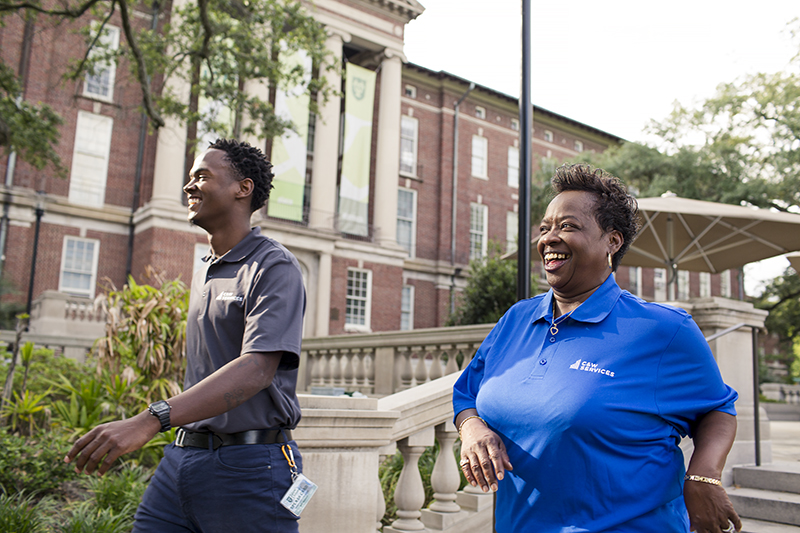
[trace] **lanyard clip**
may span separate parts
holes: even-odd
[[[281,450],[283,454],[286,459],[291,471],[292,479],[294,480],[298,474],[297,468],[295,462],[292,448],[287,444],[281,445]]]

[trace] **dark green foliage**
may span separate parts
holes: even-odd
[[[480,260],[475,260],[470,263],[469,278],[466,287],[460,297],[455,312],[447,319],[446,326],[456,325],[481,324],[497,322],[502,316],[516,301],[517,267],[516,259],[502,259],[500,247],[497,243],[490,243],[488,255]]]
[[[31,437],[24,437],[10,434],[0,429],[0,486],[9,494],[23,492],[39,496],[57,491],[62,482],[78,478],[71,467],[62,461],[70,447],[49,433],[40,433]]]
[[[22,493],[11,495],[4,493],[0,493],[0,531],[4,532],[23,533],[39,533],[45,531],[42,518],[37,511],[33,497]]]
[[[765,324],[768,331],[778,336],[779,342],[779,356],[770,358],[785,364],[789,371],[789,375],[784,378],[773,376],[767,371],[766,364],[760,368],[760,376],[763,381],[784,381],[792,384],[794,378],[800,378],[800,330],[800,276],[789,266],[782,276],[777,277],[766,286],[762,294],[754,303],[756,307],[769,311]]]
[[[85,487],[94,495],[94,505],[100,509],[109,509],[121,515],[128,510],[136,508],[142,498],[151,474],[150,470],[125,462],[120,468],[115,469],[103,476],[89,476],[84,478]]]

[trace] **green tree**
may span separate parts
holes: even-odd
[[[501,248],[498,243],[490,242],[488,255],[481,259],[471,261],[467,285],[454,312],[448,317],[446,325],[460,325],[493,323],[498,321],[502,316],[516,301],[517,263],[515,259],[504,259],[501,254]]]

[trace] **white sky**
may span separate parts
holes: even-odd
[[[635,0],[577,0],[565,1],[532,2],[532,102],[538,106],[628,140],[646,142],[643,128],[651,119],[662,120],[670,113],[676,100],[687,106],[713,95],[719,83],[734,81],[747,73],[783,71],[800,47],[792,41],[786,24],[800,15],[799,0],[776,0],[715,2],[704,0],[676,0],[670,3]],[[422,15],[408,24],[405,36],[405,53],[409,61],[433,70],[443,70],[518,98],[521,84],[521,0],[420,0],[426,9]],[[757,294],[759,280],[781,274],[789,262],[781,258],[746,267],[746,292]]]

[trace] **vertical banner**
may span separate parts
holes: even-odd
[[[299,86],[289,90],[283,90],[279,88],[276,92],[275,113],[282,118],[289,120],[294,124],[295,131],[286,131],[283,136],[275,138],[272,147],[271,159],[274,176],[273,182],[274,188],[270,194],[268,206],[268,216],[295,221],[303,221],[303,207],[304,201],[309,119],[309,95]],[[296,52],[283,58],[285,68],[290,69],[300,66],[304,69],[306,81],[310,80],[312,67],[311,60],[304,52]]]
[[[339,192],[339,230],[345,233],[364,236],[369,234],[368,223],[369,179],[373,112],[376,78],[376,73],[348,62],[346,70],[345,110],[343,153],[340,191]]]

